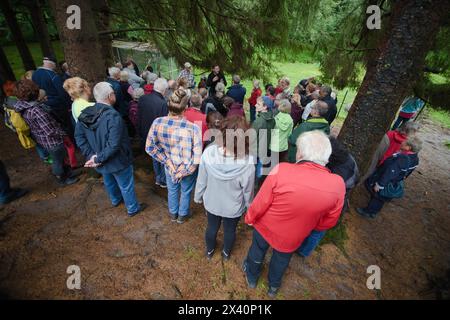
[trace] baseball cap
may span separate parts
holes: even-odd
[[[57,62],[56,57],[53,55],[49,55],[47,56],[46,56],[42,59],[45,61],[50,61],[56,64]]]

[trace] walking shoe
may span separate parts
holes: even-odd
[[[142,203],[140,204],[139,205],[139,209],[135,212],[130,214],[129,212],[128,214],[129,217],[133,217],[145,210],[147,208],[147,204],[143,203]]]
[[[169,213],[170,217],[171,217],[171,221],[173,222],[177,222],[178,216],[177,214],[173,214]]]
[[[271,287],[270,287],[267,293],[269,297],[274,299],[277,296],[279,288]]]
[[[211,260],[214,254],[215,250],[214,248],[212,251],[208,252],[207,250],[206,255],[206,256],[208,260]]]
[[[244,261],[242,266],[242,270],[244,273],[248,287],[252,289],[255,289],[257,285],[257,282],[253,282],[249,280],[247,273],[247,265],[246,261]]]
[[[61,186],[66,186],[74,184],[78,182],[80,180],[77,178],[65,178],[65,179],[60,177],[58,178],[57,176],[58,184]]]
[[[24,189],[16,188],[18,189],[11,189],[4,199],[0,200],[0,204],[7,204],[16,200],[24,196],[28,193],[28,190]]]
[[[187,214],[189,215],[183,216],[179,215],[177,221],[178,224],[182,224],[188,220],[191,216],[191,214]]]
[[[223,260],[227,261],[230,260],[230,254],[225,253],[225,251],[222,251],[221,255],[222,255]]]
[[[362,216],[363,217],[371,219],[373,219],[377,216],[374,214],[372,214],[366,211],[365,209],[361,208],[357,208],[356,210],[358,214]]]

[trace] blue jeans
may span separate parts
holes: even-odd
[[[36,150],[40,158],[40,159],[44,161],[48,159],[49,155],[48,151],[44,148],[38,144],[36,144]]]
[[[166,185],[166,176],[165,171],[164,164],[161,163],[154,159],[152,159],[153,165],[154,174],[155,180],[157,184]]]
[[[189,215],[190,211],[190,203],[191,193],[194,187],[197,175],[198,170],[193,174],[182,178],[180,182],[175,183],[172,179],[166,167],[165,172],[167,177],[168,203],[169,213],[173,215],[185,216]]]
[[[67,155],[66,148],[65,150],[64,144],[61,144],[49,150],[47,150],[53,161],[52,166],[52,174],[58,177],[62,177],[64,176],[66,172],[65,168],[64,161]]]
[[[304,240],[297,252],[300,256],[307,257],[311,254],[320,242],[325,235],[327,231],[319,231],[313,230],[309,236]]]
[[[249,281],[252,282],[257,282],[261,273],[265,255],[270,246],[268,242],[262,237],[256,229],[254,229],[252,243],[247,255],[245,262],[247,267],[246,273]],[[270,261],[268,277],[270,287],[276,288],[280,288],[282,278],[290,262],[293,253],[283,253],[273,249],[273,253]]]
[[[131,164],[130,166],[118,172],[110,174],[103,174],[104,184],[107,192],[111,200],[113,206],[117,205],[123,200],[127,209],[128,214],[133,214],[137,212],[140,207],[136,196],[134,184],[133,167]]]

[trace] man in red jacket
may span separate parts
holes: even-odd
[[[255,288],[260,275],[265,255],[269,247],[274,248],[269,268],[269,297],[275,297],[281,285],[282,276],[289,264],[292,255],[313,230],[320,231],[328,230],[336,225],[343,207],[345,194],[345,185],[343,180],[340,176],[333,174],[325,167],[332,152],[330,141],[326,134],[320,131],[311,131],[301,135],[297,141],[297,164],[281,163],[269,174],[249,209],[245,218],[245,222],[254,227],[253,241],[243,265],[249,287]]]

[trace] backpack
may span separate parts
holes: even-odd
[[[5,107],[5,123],[7,118],[11,126],[10,128],[17,133],[19,140],[21,144],[25,149],[29,149],[33,148],[37,145],[31,137],[31,132],[29,127],[21,115],[21,114],[9,108]]]

